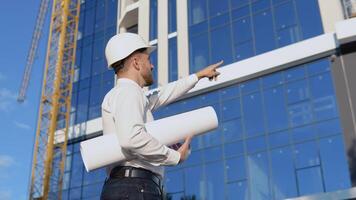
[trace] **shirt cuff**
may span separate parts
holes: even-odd
[[[199,81],[198,76],[194,73],[195,74],[190,74],[192,75],[188,76],[188,81],[190,85],[194,85]]]
[[[168,157],[166,161],[166,165],[177,165],[179,163],[180,159],[180,154],[179,152],[172,149],[168,148],[169,152],[168,150]]]

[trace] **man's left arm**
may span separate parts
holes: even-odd
[[[220,76],[220,74],[216,69],[224,62],[222,61],[221,61],[217,63],[209,66],[196,73],[189,76],[170,83],[151,92],[147,95],[150,103],[150,106],[151,110],[155,110],[161,106],[166,105],[172,102],[188,92],[188,91],[194,87],[199,80],[206,77],[210,80],[216,79],[219,74]]]

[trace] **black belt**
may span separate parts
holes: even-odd
[[[132,167],[128,166],[118,166],[114,168],[113,168],[110,173],[110,178],[122,178],[127,177],[138,178],[142,178],[152,180],[160,189],[162,192],[163,187],[161,179],[157,175],[150,171],[145,169]]]

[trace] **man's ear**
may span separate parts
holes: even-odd
[[[139,71],[140,69],[139,63],[138,62],[138,58],[135,56],[132,57],[132,62],[135,69]]]

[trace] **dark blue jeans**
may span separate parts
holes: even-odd
[[[163,196],[162,192],[158,185],[151,180],[147,179],[139,178],[126,177],[124,178],[110,178],[105,181],[102,191],[101,196],[101,200],[162,200]]]

